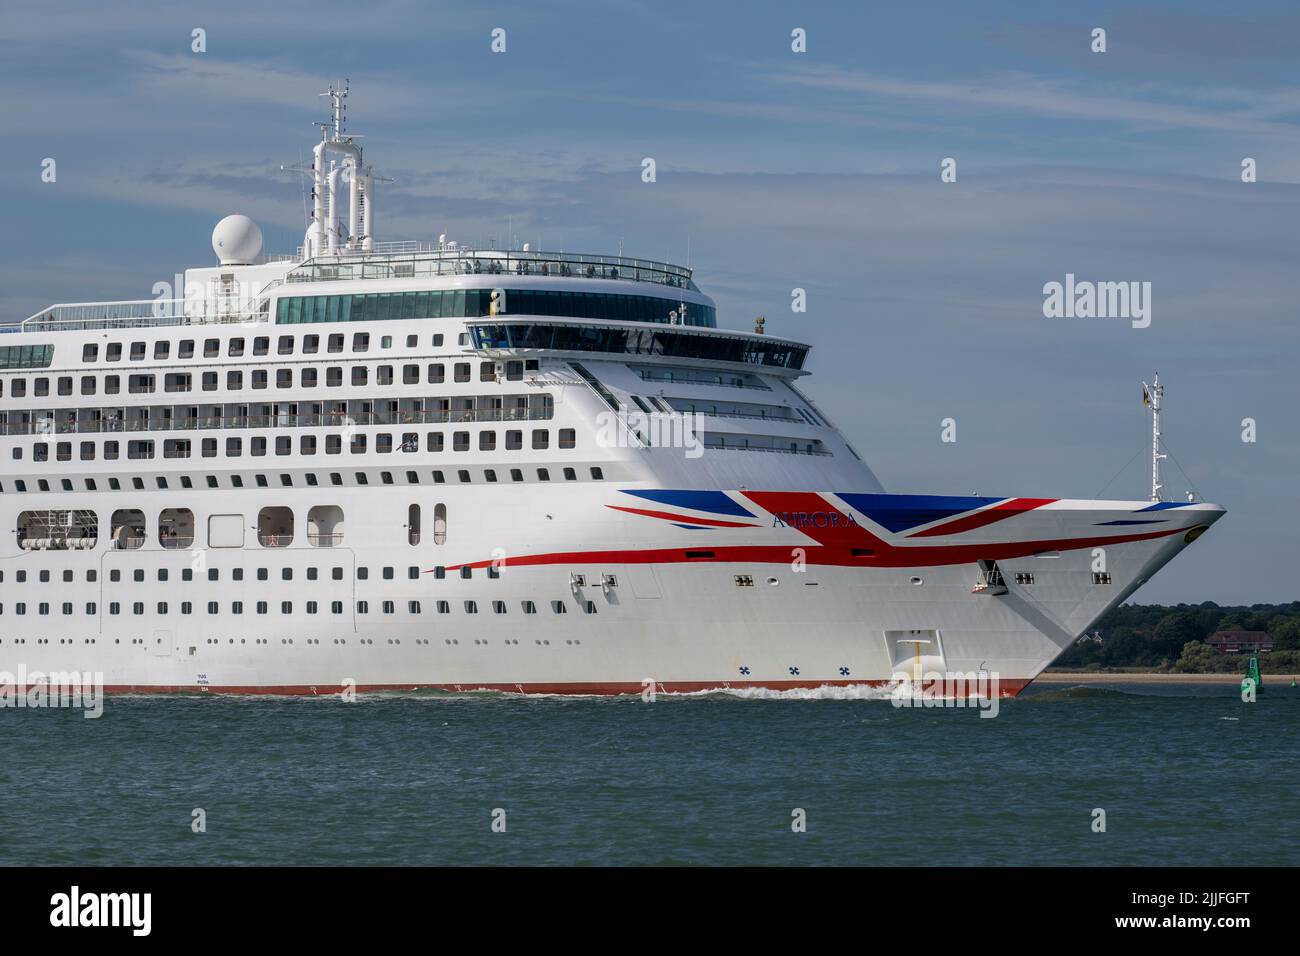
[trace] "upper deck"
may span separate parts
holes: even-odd
[[[489,283],[493,276],[552,280],[565,279],[580,282],[642,283],[700,295],[689,268],[664,262],[621,256],[521,250],[480,250],[417,242],[377,243],[375,251],[328,254],[304,260],[299,257],[273,257],[254,266],[262,280],[250,284],[241,275],[249,266],[232,266],[190,271],[208,274],[209,283],[187,283],[187,297],[52,304],[19,323],[0,325],[0,333],[82,331],[87,330],[225,324],[256,325],[276,322],[274,300],[306,284],[342,282],[379,283],[383,280],[433,280],[480,275]]]
[[[345,280],[401,279],[469,275],[508,275],[587,278],[649,283],[696,291],[690,268],[668,263],[622,256],[523,250],[474,249],[445,245],[394,243],[399,247],[413,244],[417,248],[385,251],[381,243],[375,253],[348,253],[318,257],[304,262],[286,275],[285,283]]]

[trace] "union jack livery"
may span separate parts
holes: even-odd
[[[212,236],[217,265],[187,269],[171,299],[53,305],[0,334],[0,673],[102,672],[108,690],[303,693],[416,688],[598,694],[886,684],[934,673],[995,673],[1003,694],[1016,694],[1107,610],[1123,600],[1224,513],[1211,503],[890,494],[801,387],[808,346],[769,334],[719,329],[714,305],[683,266],[625,257],[373,240],[376,177],[342,124],[342,91],[332,91],[337,109],[313,155],[313,215],[297,255],[262,256],[260,230],[243,215],[223,219]]]

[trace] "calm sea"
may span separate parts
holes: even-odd
[[[638,699],[574,699],[465,695],[364,696],[352,705],[333,699],[111,697],[97,721],[70,711],[0,710],[0,864],[47,864],[1300,864],[1300,691],[1268,684],[1258,703],[1243,704],[1232,686],[1144,685],[1033,688],[988,720],[976,710],[903,710],[884,700],[711,695]],[[1106,833],[1092,832],[1094,807],[1106,811]],[[194,809],[204,810],[207,832],[192,832]],[[791,832],[796,809],[805,813],[806,833]],[[497,810],[504,811],[505,833],[491,829]]]

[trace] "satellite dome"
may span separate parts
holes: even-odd
[[[212,247],[221,265],[245,265],[253,263],[261,252],[263,240],[261,230],[253,220],[241,213],[225,217],[217,224],[212,233]]]

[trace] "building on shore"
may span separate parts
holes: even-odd
[[[1275,641],[1268,632],[1243,630],[1225,630],[1216,632],[1205,641],[1207,645],[1222,653],[1231,654],[1256,650],[1263,652],[1273,651]]]

